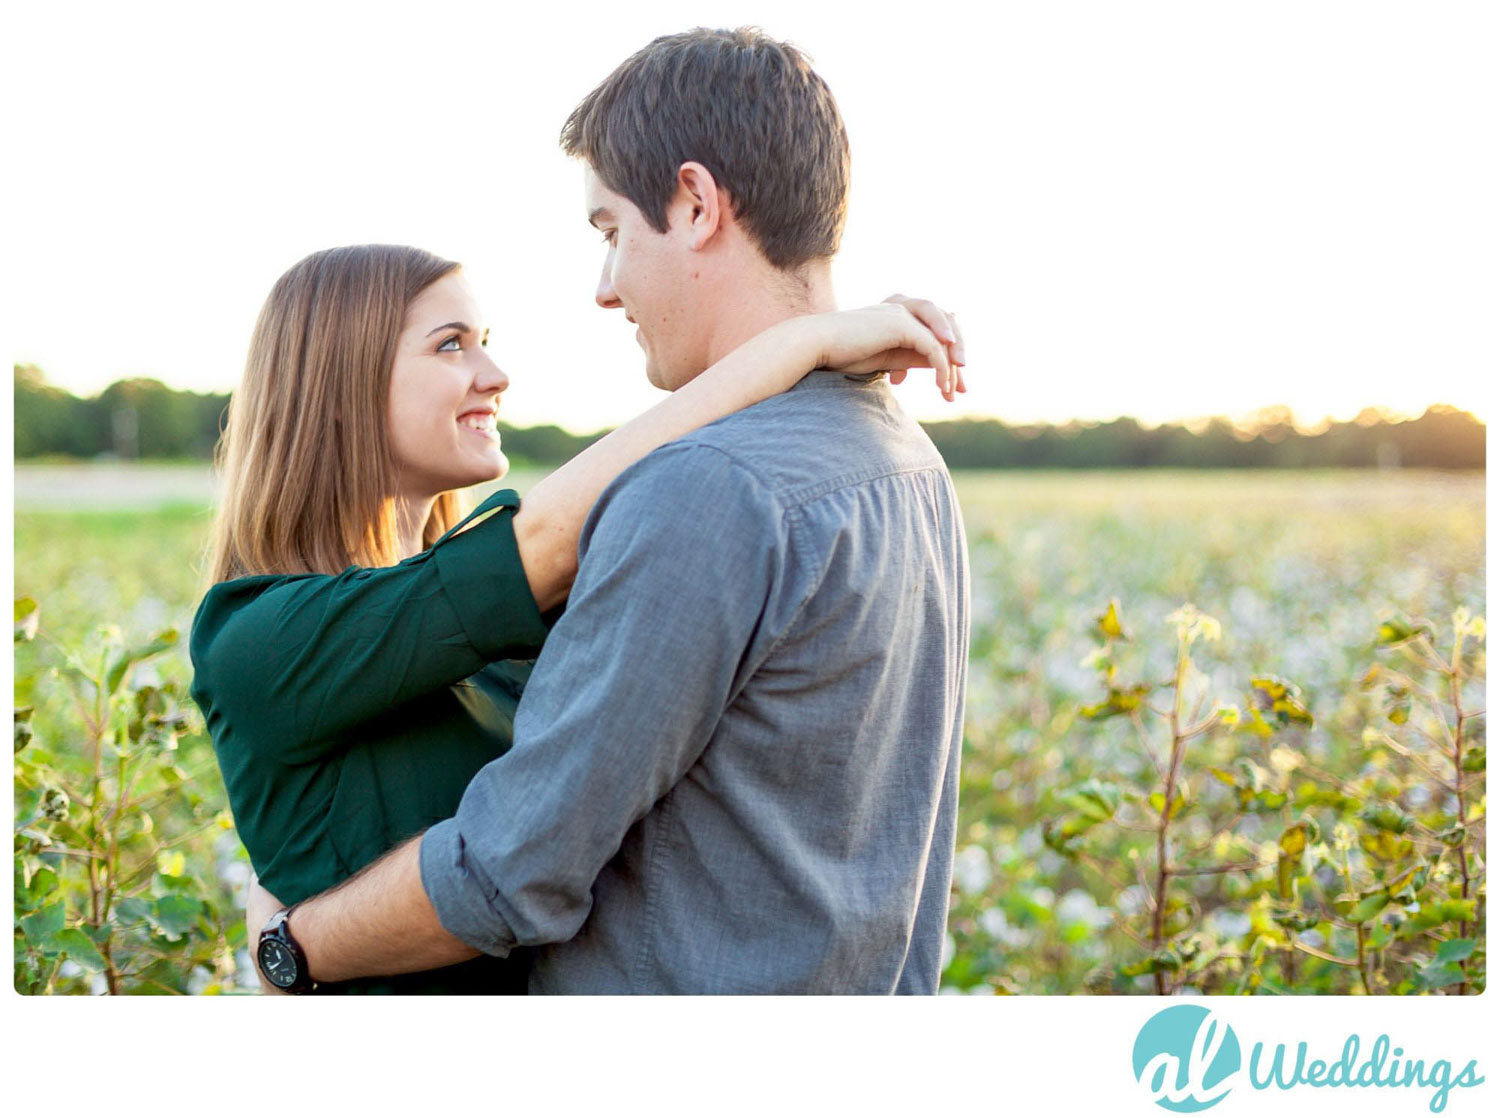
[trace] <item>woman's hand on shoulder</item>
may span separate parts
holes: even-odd
[[[852,374],[887,371],[893,384],[902,382],[911,368],[933,368],[939,390],[949,402],[966,389],[962,370],[966,359],[961,332],[955,316],[931,301],[896,294],[881,303],[859,309],[808,316],[800,321],[817,333],[822,358],[818,366]]]

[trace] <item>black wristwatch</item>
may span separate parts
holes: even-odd
[[[311,991],[317,984],[311,979],[305,953],[289,932],[288,920],[292,907],[280,909],[271,917],[261,931],[257,951],[257,962],[261,973],[271,984],[287,994],[299,994]]]

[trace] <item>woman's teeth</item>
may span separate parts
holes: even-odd
[[[461,417],[460,421],[479,433],[490,434],[496,433],[496,416],[475,413]]]

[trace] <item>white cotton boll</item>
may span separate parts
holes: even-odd
[[[995,941],[1005,946],[1014,948],[1025,945],[1030,940],[1026,932],[1011,925],[1003,911],[998,908],[991,908],[982,913],[979,918],[980,927]]]
[[[1062,897],[1055,910],[1059,923],[1066,924],[1082,923],[1093,929],[1107,927],[1112,923],[1113,917],[1098,905],[1094,898],[1080,889],[1073,889]]]
[[[1136,915],[1142,912],[1145,906],[1145,894],[1139,885],[1134,885],[1127,888],[1121,892],[1116,902],[1117,909],[1123,914],[1129,916]]]
[[[1205,921],[1211,930],[1225,937],[1238,937],[1248,933],[1252,923],[1249,915],[1226,908],[1218,908],[1209,914]]]
[[[972,845],[959,851],[954,860],[953,872],[955,881],[963,893],[971,895],[982,893],[992,881],[992,869],[988,852],[981,847]]]

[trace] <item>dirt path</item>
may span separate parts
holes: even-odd
[[[212,468],[206,464],[160,465],[108,462],[47,465],[18,463],[15,468],[15,505],[18,510],[77,509],[147,509],[169,504],[198,504],[206,508],[213,504],[216,492]]]

